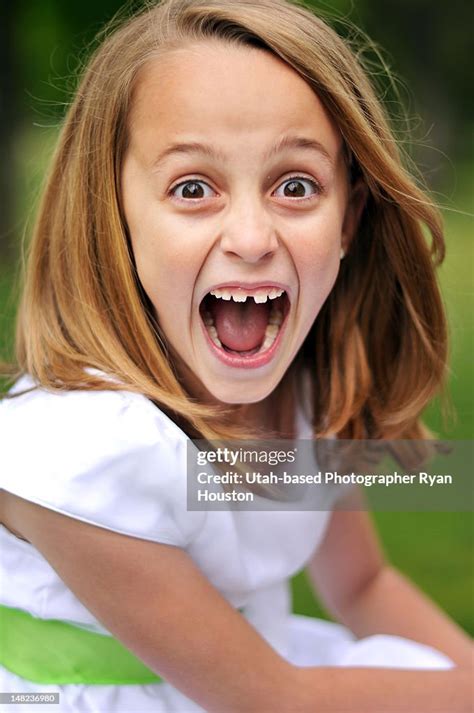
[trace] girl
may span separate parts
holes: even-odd
[[[113,713],[139,711],[300,712],[468,711],[470,640],[384,560],[370,521],[364,512],[199,512],[186,510],[186,444],[190,435],[211,439],[268,435],[355,438],[418,438],[424,434],[418,415],[444,378],[445,324],[432,266],[443,257],[439,215],[402,166],[399,150],[368,80],[351,51],[320,18],[284,0],[167,0],[148,7],[107,37],[89,64],[65,122],[32,243],[16,338],[20,378],[0,408],[2,468],[2,691],[21,693],[19,710],[31,710],[28,694],[58,692],[61,703],[42,710]],[[326,605],[343,626],[291,615],[287,579],[306,564]],[[302,390],[313,412],[307,422],[300,401]],[[425,225],[434,239],[430,251],[422,236]]]

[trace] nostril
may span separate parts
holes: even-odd
[[[248,249],[243,248],[235,249],[225,249],[226,254],[230,257],[234,257],[238,258],[243,261],[251,264],[263,261],[267,261],[271,259],[274,255],[274,250],[259,251],[252,247]]]
[[[237,256],[247,262],[253,263],[258,261],[271,259],[277,249],[279,244],[275,233],[271,227],[260,227],[254,226],[246,229],[245,222],[245,218],[241,224],[224,232],[221,239],[221,247],[224,252],[231,256]]]

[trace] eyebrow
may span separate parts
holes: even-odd
[[[184,142],[182,143],[175,143],[171,145],[158,155],[153,164],[154,171],[159,170],[161,163],[167,158],[173,155],[185,155],[200,154],[221,162],[225,163],[227,159],[226,155],[221,151],[210,145],[197,142]],[[277,154],[286,150],[293,149],[303,149],[317,151],[327,162],[332,168],[334,165],[334,159],[323,145],[319,141],[301,136],[283,136],[265,155],[263,160],[269,160]]]

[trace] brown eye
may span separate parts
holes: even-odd
[[[182,193],[182,198],[201,198],[205,195],[202,186],[197,183],[189,183],[183,186]]]
[[[305,188],[300,181],[290,181],[285,187],[284,191],[285,195],[292,197],[305,197]]]
[[[317,194],[320,192],[318,184],[314,181],[307,178],[298,178],[287,179],[280,185],[276,191],[276,195],[288,198],[307,198]]]
[[[180,184],[173,189],[172,189],[171,193],[180,199],[188,200],[205,198],[210,196],[213,192],[211,188],[203,181],[187,181]]]

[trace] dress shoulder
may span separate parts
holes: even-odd
[[[0,401],[0,488],[33,502],[80,520],[135,537],[186,547],[202,524],[204,513],[186,511],[186,450],[189,439],[179,427],[143,395],[125,391],[74,391],[54,392],[38,387],[30,392]],[[29,376],[23,376],[12,390],[17,392],[33,387],[34,383]]]

